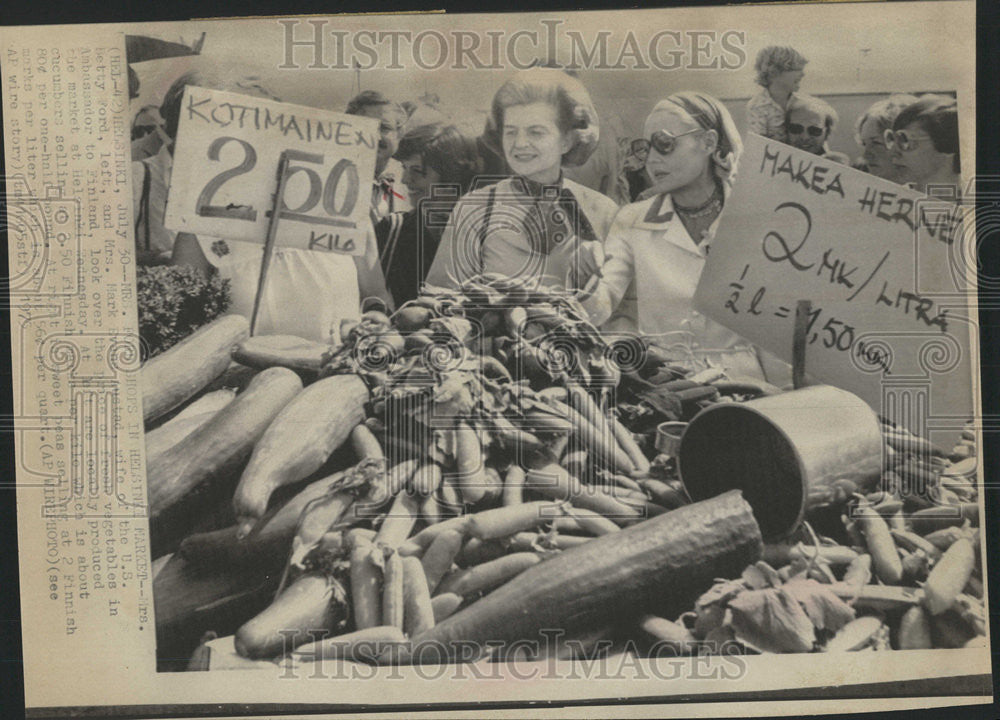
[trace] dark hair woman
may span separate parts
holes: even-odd
[[[892,163],[897,167],[904,181],[913,183],[918,191],[925,192],[930,185],[951,185],[958,190],[961,184],[957,106],[955,99],[942,96],[925,96],[900,111],[893,122],[892,129],[885,132],[885,143],[891,154]]]
[[[454,125],[426,125],[409,130],[400,141],[395,157],[403,167],[402,183],[406,186],[413,209],[386,215],[376,227],[380,258],[387,285],[397,307],[417,296],[426,273],[436,253],[444,227],[438,220],[442,216],[447,217],[458,198],[469,191],[474,178],[480,173],[482,163],[475,138],[467,135]],[[433,200],[432,204],[422,203],[428,199]]]
[[[893,95],[873,104],[855,121],[855,140],[863,149],[863,160],[865,167],[860,169],[892,182],[899,183],[903,182],[899,169],[891,161],[891,155],[885,143],[885,131],[891,128],[895,119],[900,112],[918,99],[913,95]]]
[[[455,288],[471,278],[487,272],[533,284],[562,288],[575,265],[579,248],[587,242],[603,242],[618,206],[608,198],[563,177],[562,168],[582,164],[597,145],[599,134],[596,112],[584,87],[576,79],[557,69],[535,68],[518,73],[495,93],[484,138],[489,147],[500,148],[514,176],[465,195],[455,206],[427,279],[430,285]]]

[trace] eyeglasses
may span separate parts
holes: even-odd
[[[886,146],[890,149],[897,149],[901,151],[909,151],[917,146],[918,140],[925,139],[930,136],[914,136],[910,134],[905,130],[894,131],[888,128],[884,134]]]
[[[659,130],[653,133],[650,138],[650,146],[661,155],[668,155],[672,153],[676,147],[678,138],[698,132],[702,131],[702,127],[676,135],[673,135],[664,130]]]
[[[797,123],[790,123],[786,125],[788,133],[797,135],[805,133],[812,137],[817,138],[822,136],[825,132],[825,128],[817,126],[809,126],[807,127]]]

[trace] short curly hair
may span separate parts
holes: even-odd
[[[884,130],[892,128],[894,120],[903,109],[917,101],[917,96],[905,94],[894,94],[887,98],[877,101],[858,117],[855,123],[855,139],[858,145],[861,145],[861,129],[865,122],[872,119],[876,124],[880,135]]]
[[[503,156],[501,135],[505,110],[509,107],[540,102],[548,103],[557,109],[557,121],[560,131],[571,136],[570,149],[562,156],[562,165],[569,167],[582,165],[591,156],[599,141],[599,122],[596,110],[587,91],[580,82],[563,71],[552,68],[535,67],[520,72],[501,86],[494,96],[484,133],[484,140],[491,149]]]
[[[794,70],[802,70],[808,61],[804,56],[792,47],[784,46],[769,46],[762,49],[758,54],[755,61],[756,83],[767,89],[776,76],[783,72]]]

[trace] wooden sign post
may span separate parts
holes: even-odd
[[[811,312],[811,302],[807,300],[801,300],[796,303],[796,310],[792,346],[792,380],[794,389],[801,389],[805,384],[806,348],[809,316]]]
[[[265,289],[267,274],[273,253],[276,234],[281,215],[281,210],[284,200],[284,193],[287,183],[288,157],[286,153],[282,153],[277,171],[278,183],[273,207],[271,213],[263,252],[259,278],[250,325],[250,334],[254,336],[255,333],[260,304]]]

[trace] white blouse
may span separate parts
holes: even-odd
[[[341,320],[360,317],[360,298],[356,261],[351,255],[289,248],[275,248],[269,268],[255,332],[259,334],[289,334],[324,343],[340,342],[339,325]],[[230,281],[232,303],[229,311],[251,317],[257,289],[264,244],[199,236],[198,241],[206,257],[218,270],[221,277]]]

